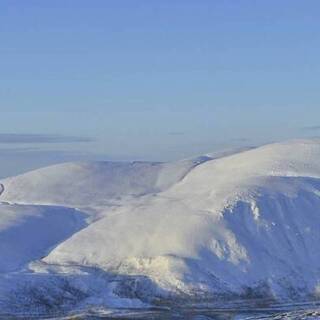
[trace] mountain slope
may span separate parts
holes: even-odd
[[[86,227],[70,232],[64,240],[58,241],[43,259],[37,260],[39,255],[32,256],[25,263],[35,260],[29,267],[35,276],[44,273],[54,273],[72,276],[73,282],[85,289],[86,294],[98,298],[105,294],[110,298],[112,294],[127,298],[165,297],[169,294],[186,297],[236,298],[265,297],[298,299],[315,297],[319,294],[320,270],[320,187],[320,140],[298,140],[269,145],[220,157],[212,155],[166,164],[135,163],[129,164],[102,163],[92,164],[67,164],[46,168],[2,181],[4,189],[0,199],[16,203],[55,203],[86,208],[96,206],[100,217]],[[108,203],[117,199],[118,206],[110,207]]]
[[[85,214],[75,210],[67,208],[50,206],[30,206],[1,204],[0,207],[0,273],[11,271],[16,271],[23,267],[28,263],[45,256],[54,246],[65,240],[73,234],[86,226],[85,218]]]
[[[117,268],[119,273],[142,274],[152,277],[161,287],[177,288],[189,293],[195,290],[214,291],[218,290],[242,292],[245,287],[262,287],[276,295],[288,294],[289,287],[292,292],[313,292],[317,290],[317,282],[319,278],[320,254],[318,250],[320,221],[320,146],[318,142],[296,141],[290,143],[270,145],[216,160],[208,161],[196,167],[181,181],[174,185],[168,190],[143,199],[140,203],[124,207],[101,219],[57,247],[44,261],[51,263],[76,264],[80,263],[89,266],[99,266],[106,270]]]
[[[4,201],[27,204],[49,204],[73,206],[87,206],[108,205],[110,201],[121,202],[121,198],[134,198],[152,193],[156,193],[167,189],[179,181],[193,169],[200,164],[212,159],[216,159],[228,155],[248,149],[246,148],[237,148],[213,153],[209,155],[173,162],[162,163],[158,162],[92,162],[64,163],[43,168],[32,171],[13,177],[7,178],[1,181],[0,190],[0,199]]]
[[[117,199],[127,196],[135,197],[149,193],[157,192],[168,187],[177,181],[187,173],[198,162],[188,161],[184,161],[176,164],[170,164],[142,162],[123,163],[109,162],[81,163],[66,163],[52,166],[40,169],[15,177],[6,179],[2,181],[4,188],[1,198],[5,201],[23,203],[60,204],[58,205],[79,206],[84,205],[86,206],[104,204],[113,199]]]

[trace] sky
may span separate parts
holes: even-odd
[[[135,160],[170,161],[241,145],[255,145],[294,138],[314,137],[320,135],[320,36],[320,1],[274,0],[263,1],[241,0],[75,0],[35,1],[1,0],[0,8],[0,178],[53,163],[66,161],[99,160]]]

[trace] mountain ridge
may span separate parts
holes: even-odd
[[[51,177],[57,175],[53,184],[44,173],[48,168],[36,172],[37,181],[34,185],[34,194],[30,188],[34,173],[3,180],[4,190],[0,200],[11,202],[25,202],[37,200],[44,203],[48,200],[46,182],[59,193],[58,201],[66,206],[78,205],[88,216],[93,208],[99,213],[95,220],[86,219],[87,225],[56,245],[47,255],[26,265],[35,276],[44,273],[62,276],[59,270],[63,270],[63,276],[76,277],[74,285],[80,281],[92,298],[99,300],[99,294],[93,292],[105,282],[107,299],[140,297],[143,302],[170,295],[189,297],[231,297],[235,298],[261,297],[282,300],[316,299],[319,295],[320,267],[320,254],[318,249],[320,221],[320,140],[297,140],[267,145],[253,149],[217,157],[210,155],[168,164],[129,164],[130,168],[108,164],[104,168],[110,170],[106,176],[101,169],[103,165],[97,164],[77,180],[78,169],[83,169],[83,165],[71,170],[75,178],[71,179],[64,171],[58,176],[56,170],[49,169]],[[85,271],[91,281],[79,280],[83,270],[99,270],[106,274],[119,277],[116,285],[106,276],[93,284],[90,271]],[[83,197],[83,185],[79,181],[88,182],[91,190],[97,190],[99,196]],[[77,193],[70,201],[70,191]],[[24,177],[28,179],[28,184],[23,182]],[[131,192],[136,188],[140,189],[135,193]],[[62,189],[70,181],[71,185]],[[114,187],[120,188],[114,193]]]

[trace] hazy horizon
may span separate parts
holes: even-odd
[[[320,114],[318,82],[320,46],[317,34],[320,29],[318,14],[320,3],[313,1],[306,3],[299,1],[273,1],[254,3],[242,0],[237,2],[199,1],[113,1],[41,2],[33,0],[25,2],[2,1],[0,5],[1,80],[0,176],[9,175],[29,169],[53,163],[78,160],[149,160],[158,161],[175,160],[222,149],[298,138],[318,136],[320,132],[319,119]]]

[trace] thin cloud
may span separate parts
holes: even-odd
[[[315,126],[310,126],[302,127],[301,130],[306,131],[319,131],[320,129],[320,125],[313,125]]]
[[[181,131],[176,131],[172,132],[167,133],[172,136],[178,136],[185,135],[185,132]]]
[[[237,138],[231,139],[231,142],[250,142],[251,140],[251,139],[243,137],[239,138]]]
[[[95,140],[89,137],[75,136],[56,135],[52,134],[27,134],[7,133],[0,133],[0,144],[25,144],[42,143],[46,144],[57,143],[75,143],[92,142]]]

